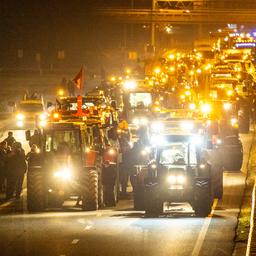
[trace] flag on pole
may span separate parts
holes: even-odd
[[[82,90],[84,88],[85,72],[84,67],[83,65],[81,69],[78,73],[73,80],[73,81],[75,84],[77,89]]]

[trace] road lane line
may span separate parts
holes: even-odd
[[[13,202],[10,201],[5,203],[4,203],[0,205],[0,209],[8,206]]]
[[[79,239],[76,239],[72,240],[71,244],[76,244],[81,240]]]
[[[210,213],[209,217],[206,218],[203,225],[201,229],[198,237],[194,248],[192,252],[191,256],[197,256],[199,255],[204,241],[210,224],[213,216],[213,214],[216,208],[218,201],[218,199],[215,199],[213,205],[211,213]]]
[[[249,256],[250,254],[251,244],[252,236],[255,222],[254,224],[255,205],[255,195],[256,185],[254,184],[253,192],[252,197],[252,203],[251,207],[252,207],[250,219],[250,227],[248,239],[247,243],[246,256]]]

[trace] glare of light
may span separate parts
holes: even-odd
[[[117,81],[116,80],[116,77],[114,76],[112,76],[110,80],[113,82]]]
[[[137,86],[137,84],[135,80],[126,80],[124,83],[124,88],[128,90],[132,90],[136,88]]]
[[[157,131],[158,132],[163,131],[164,127],[163,123],[159,122],[154,122],[156,123],[152,123],[151,126],[151,127],[153,131]]]
[[[59,113],[55,112],[53,115],[54,120],[55,119],[58,119],[59,117]]]
[[[173,54],[169,54],[168,57],[168,59],[173,60],[175,59],[175,55]]]
[[[43,121],[47,119],[47,114],[45,113],[43,113],[39,115],[39,119]]]
[[[55,172],[53,173],[55,174],[53,174],[55,178],[59,178],[64,180],[66,181],[71,179],[72,178],[72,174],[70,169],[66,167],[67,168],[64,168]]]
[[[88,153],[90,152],[90,148],[88,147],[86,147],[86,151],[85,149],[86,153]]]
[[[200,169],[205,169],[205,164],[200,164],[199,168],[200,166]]]
[[[146,118],[141,118],[140,120],[140,124],[143,125],[147,125],[148,123],[148,119]]]
[[[140,123],[138,118],[134,118],[132,122],[133,124],[138,125],[140,124],[138,123]]]
[[[60,96],[63,96],[64,94],[64,90],[60,89],[58,92],[59,97]]]
[[[16,117],[17,120],[24,120],[25,116],[21,113],[18,113]]]
[[[188,121],[185,121],[181,123],[181,129],[184,131],[190,131],[194,128],[194,124],[193,123]]]
[[[158,75],[159,73],[160,75],[161,69],[160,67],[156,67],[154,70],[154,73]]]
[[[196,104],[194,103],[190,103],[189,106],[190,111],[191,110],[195,110],[196,108]]]
[[[194,71],[192,69],[189,73],[191,76],[194,75]]]
[[[180,97],[182,100],[185,99],[185,95],[181,94],[183,95],[180,95]]]
[[[228,111],[229,110],[230,110],[232,106],[231,103],[227,102],[226,101],[223,105],[224,110]]]
[[[180,184],[184,184],[186,181],[186,177],[183,175],[178,175],[177,178],[177,183]]]
[[[144,156],[148,154],[146,151],[147,150],[142,150],[141,153],[142,156]]]
[[[209,114],[211,111],[211,105],[207,103],[203,104],[201,107],[201,111],[205,114]]]
[[[191,95],[191,91],[186,91],[185,94],[186,96],[190,96]]]
[[[126,74],[128,74],[128,76],[131,72],[131,71],[128,67],[126,70]]]
[[[164,137],[160,135],[153,135],[152,137],[151,135],[150,141],[152,145],[160,146],[161,144],[161,146],[166,144],[166,141]]]
[[[170,66],[169,69],[172,73],[173,72],[175,71],[175,67],[174,66]]]
[[[114,155],[116,153],[114,149],[109,149],[108,152],[110,155]]]
[[[228,90],[227,93],[228,96],[232,96],[233,94],[233,90]]]
[[[168,183],[173,184],[177,183],[176,182],[176,176],[174,175],[169,175],[167,178]]]
[[[203,144],[203,140],[201,136],[196,136],[196,135],[192,137],[190,141],[190,143],[194,144],[192,145],[197,145],[198,146]]]
[[[231,120],[231,124],[232,126],[236,126],[238,124],[238,120],[236,118],[232,118]]]
[[[45,127],[47,125],[47,121],[45,120],[40,120],[39,123],[40,128],[41,127]]]
[[[16,123],[18,127],[23,127],[24,125],[23,121],[19,120],[20,121],[16,121],[18,122]]]
[[[197,71],[196,71],[199,75],[200,73],[201,75],[202,71],[201,69],[197,69]]]
[[[156,169],[157,167],[157,165],[156,164],[152,164],[150,167],[152,168],[150,169]]]

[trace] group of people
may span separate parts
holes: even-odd
[[[6,201],[14,197],[14,194],[16,199],[19,199],[21,194],[23,181],[27,168],[25,151],[24,150],[21,143],[16,141],[14,137],[12,132],[8,132],[8,137],[3,140],[0,144],[0,188],[1,192],[6,194]]]

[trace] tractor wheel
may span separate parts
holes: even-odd
[[[44,210],[45,206],[45,193],[44,180],[44,176],[42,170],[29,170],[27,176],[27,207],[28,211],[33,212],[39,212]]]
[[[194,195],[194,201],[192,206],[195,212],[195,215],[198,217],[206,217],[211,213],[212,199],[210,185],[210,183],[208,179],[197,179],[196,181]]]
[[[93,211],[98,209],[98,172],[95,170],[85,170],[81,180],[82,184],[82,206],[83,210],[88,211]]]
[[[160,197],[159,191],[158,184],[149,184],[151,185],[146,185],[144,199],[145,205],[145,215],[148,217],[158,217],[163,211],[163,203]]]
[[[136,186],[133,193],[134,205],[134,210],[142,211],[145,210],[144,203],[144,187],[140,186]]]

